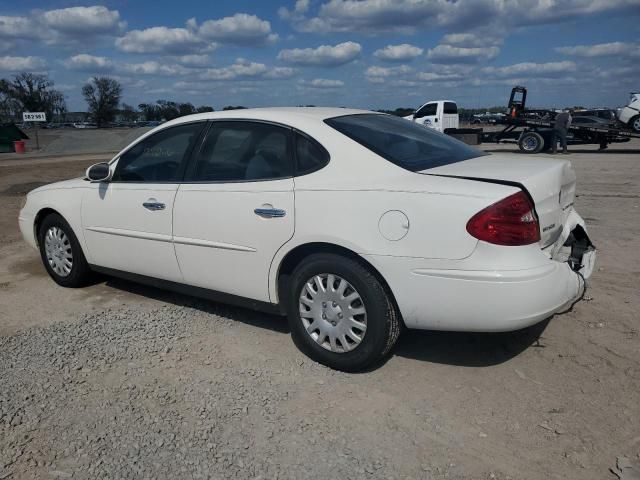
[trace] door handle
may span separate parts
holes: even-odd
[[[144,208],[145,208],[151,211],[155,211],[164,210],[166,206],[165,205],[164,203],[158,202],[152,199],[150,199],[142,204]]]
[[[271,208],[257,208],[253,210],[255,214],[263,218],[280,218],[286,216],[286,211],[281,209]]]

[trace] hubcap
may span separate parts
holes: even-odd
[[[633,123],[633,129],[640,132],[640,117],[637,117]]]
[[[64,231],[58,227],[54,226],[49,228],[45,234],[45,251],[48,263],[53,270],[60,276],[65,277],[69,275],[73,266],[73,256],[70,242]]]
[[[365,307],[360,295],[352,285],[338,275],[323,273],[308,279],[303,288],[299,298],[299,311],[301,320],[305,329],[311,338],[319,345],[327,350],[337,353],[345,353],[353,350],[361,343],[365,335],[367,327],[367,316]]]
[[[524,139],[523,144],[524,148],[529,151],[534,150],[537,146],[537,140],[533,137],[528,137]]]

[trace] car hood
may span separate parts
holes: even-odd
[[[44,185],[30,191],[28,194],[38,193],[51,190],[61,189],[76,188],[84,187],[88,184],[84,177],[79,177],[73,179],[65,180]]]

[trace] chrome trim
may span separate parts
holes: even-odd
[[[271,208],[257,208],[253,210],[255,214],[263,218],[280,218],[286,216],[286,211],[281,209]]]

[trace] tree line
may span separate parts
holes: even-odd
[[[123,90],[122,85],[116,79],[102,76],[94,76],[82,88],[82,95],[87,103],[88,120],[95,123],[99,127],[108,125],[118,119],[125,122],[146,121],[166,121],[190,114],[215,111],[212,107],[207,105],[195,106],[189,102],[184,103],[161,99],[151,103],[140,103],[137,108],[121,101]],[[12,79],[0,79],[0,122],[22,122],[22,112],[45,112],[49,121],[65,122],[65,118],[68,113],[64,94],[55,88],[54,82],[47,75],[23,72],[15,75]],[[241,106],[225,106],[223,110],[246,108]]]

